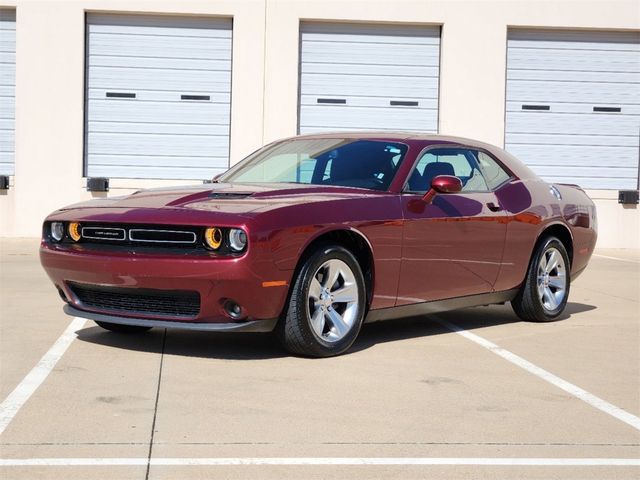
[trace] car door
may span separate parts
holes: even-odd
[[[401,197],[404,219],[401,269],[397,305],[408,304],[491,292],[500,269],[506,234],[506,214],[502,209],[496,196],[488,185],[478,161],[479,152],[472,147],[429,147],[418,158]],[[424,202],[423,195],[430,187],[432,178],[439,175],[455,175],[462,181],[462,191],[454,194],[436,194],[430,202]]]

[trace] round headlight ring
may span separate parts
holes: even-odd
[[[64,223],[62,222],[52,222],[50,226],[50,234],[52,239],[56,242],[61,242],[64,236]]]
[[[69,236],[74,242],[78,242],[81,238],[81,233],[80,224],[77,222],[73,222],[69,223],[67,231]]]
[[[246,248],[247,242],[247,236],[244,230],[240,229],[234,229],[229,229],[229,244],[231,248],[234,252],[240,252]]]
[[[215,250],[219,249],[222,243],[223,237],[222,232],[219,228],[215,227],[206,228],[204,236],[205,244],[208,248]]]

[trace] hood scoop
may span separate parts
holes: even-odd
[[[231,199],[229,200],[244,198],[250,196],[255,192],[218,192],[214,191],[210,193],[209,198],[218,199]]]

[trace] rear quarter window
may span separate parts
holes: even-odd
[[[511,176],[489,155],[479,150],[477,157],[483,173],[486,182],[489,188],[493,190],[508,180]]]

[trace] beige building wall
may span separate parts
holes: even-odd
[[[637,0],[460,0],[54,0],[0,0],[0,6],[17,8],[16,125],[16,167],[10,190],[0,194],[0,236],[38,236],[43,219],[49,212],[64,205],[91,198],[83,179],[84,50],[85,12],[161,13],[180,15],[213,15],[233,18],[233,51],[231,137],[231,164],[267,142],[297,133],[299,26],[302,21],[397,23],[442,25],[439,133],[466,136],[502,146],[504,142],[505,90],[507,29],[520,27],[623,30],[640,30],[640,8]],[[640,210],[636,207],[624,208],[617,204],[617,191],[589,191],[599,208],[600,247],[640,248]],[[112,179],[109,195],[120,195],[140,188],[175,184],[184,182]]]

